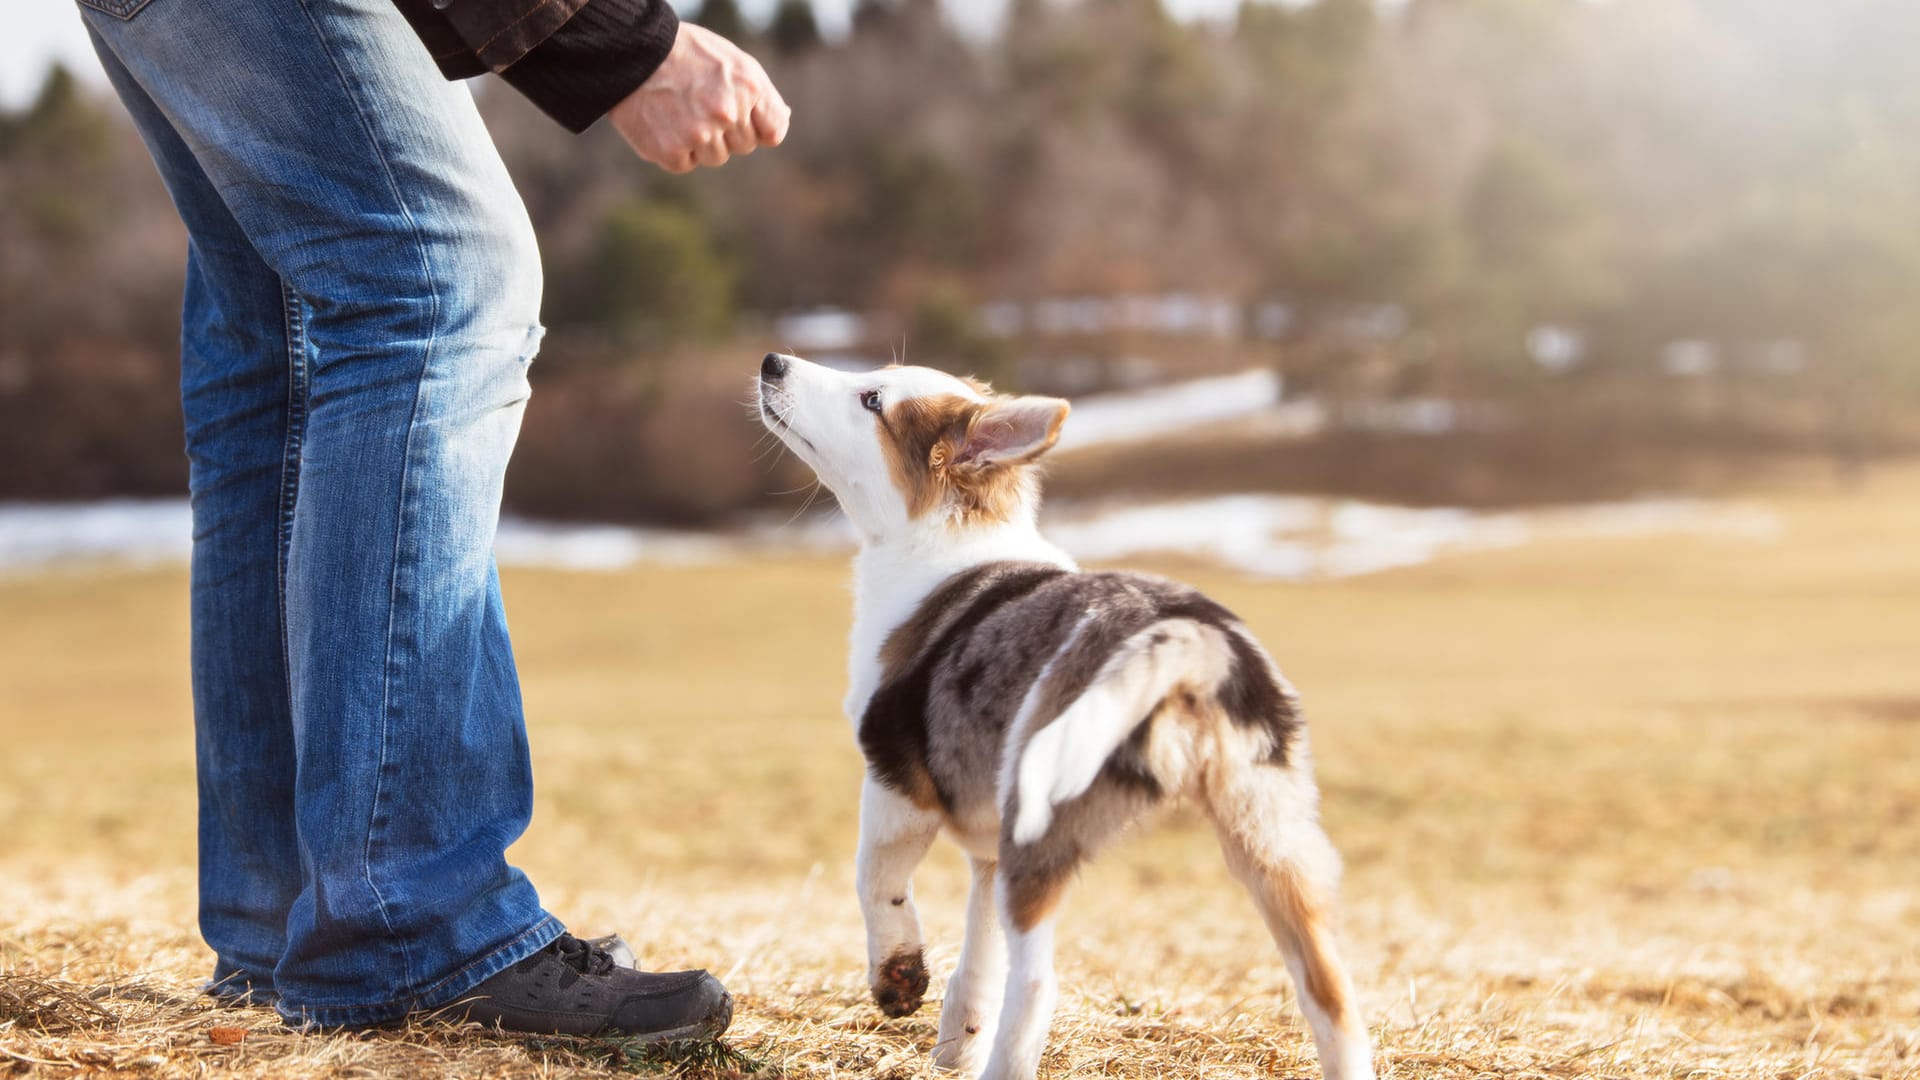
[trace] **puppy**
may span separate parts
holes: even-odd
[[[874,999],[890,1017],[916,1011],[929,984],[910,876],[943,826],[971,855],[973,875],[964,945],[944,997],[934,1061],[941,1067],[1002,1080],[1036,1076],[1058,994],[1052,963],[1054,914],[1074,870],[1125,826],[1171,798],[1190,797],[1209,813],[1230,869],[1252,894],[1286,960],[1327,1078],[1371,1080],[1369,1041],[1328,925],[1340,861],[1319,825],[1305,730],[1292,689],[1242,621],[1192,588],[1141,574],[1084,572],[1037,532],[1038,487],[1033,463],[1056,442],[1070,406],[1057,398],[996,396],[983,384],[912,366],[849,374],[780,354],[767,354],[759,370],[758,403],[765,424],[830,487],[860,535],[847,712],[866,760],[857,873]]]

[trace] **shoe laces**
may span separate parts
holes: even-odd
[[[567,933],[563,933],[549,947],[562,962],[580,974],[597,976],[609,974],[616,966],[612,956],[604,949],[592,945]]]

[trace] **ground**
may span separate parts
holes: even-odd
[[[1916,1077],[1920,1065],[1920,472],[1881,473],[1862,491],[1752,495],[1782,523],[1777,539],[1646,538],[1539,544],[1353,580],[1287,586],[1164,564],[1237,608],[1262,635],[1306,696],[1330,834],[1347,857],[1342,932],[1385,1077]],[[445,1028],[359,1038],[284,1034],[267,1011],[211,1011],[191,995],[211,964],[193,929],[193,815],[182,571],[67,571],[0,581],[0,1067],[58,1075],[76,1066],[168,1076],[358,1075],[573,1076],[626,1068],[712,1075],[928,1077],[938,1000],[907,1020],[885,1020],[867,998],[851,879],[859,763],[839,710],[848,597],[841,564],[799,560],[602,574],[510,572],[506,585],[527,696],[540,787],[533,827],[515,851],[554,911],[584,932],[625,931],[651,966],[708,965],[728,981],[740,1003],[728,1053],[641,1054],[620,1044],[491,1038]],[[1048,1076],[1317,1076],[1279,957],[1194,816],[1178,812],[1096,863],[1071,895],[1061,922],[1062,1007],[1046,1062]],[[917,879],[937,990],[957,951],[964,869],[943,847]]]

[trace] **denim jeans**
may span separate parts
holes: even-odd
[[[443,1004],[547,944],[562,931],[503,853],[530,821],[532,781],[520,697],[492,552],[504,473],[529,391],[527,369],[539,341],[540,266],[529,220],[465,87],[445,82],[390,0],[80,0],[97,51],[156,162],[190,235],[182,337],[182,386],[194,530],[191,576],[192,662],[198,768],[201,931],[216,956],[212,993],[272,999],[289,1022],[356,1026]]]

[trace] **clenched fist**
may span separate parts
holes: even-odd
[[[751,153],[756,147],[778,145],[786,135],[791,112],[759,63],[728,40],[697,25],[682,23],[670,54],[644,83],[609,112],[611,122],[641,158],[674,173],[687,173],[697,166],[719,166],[735,154]]]

